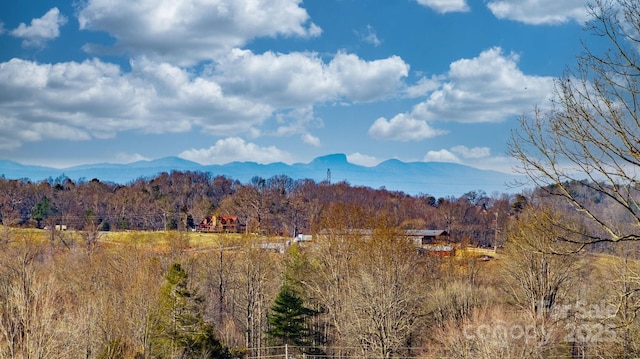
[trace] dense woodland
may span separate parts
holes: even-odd
[[[412,196],[399,192],[352,186],[345,182],[335,183],[296,180],[284,175],[266,179],[255,177],[246,185],[225,176],[212,177],[207,172],[176,172],[162,173],[151,179],[140,179],[126,185],[102,182],[97,179],[75,182],[65,177],[34,183],[27,180],[12,180],[0,179],[0,220],[7,226],[43,228],[63,225],[70,229],[108,231],[137,230],[188,230],[196,227],[206,215],[236,215],[248,232],[269,235],[294,236],[301,233],[309,234],[319,231],[323,218],[333,207],[342,206],[353,209],[343,211],[341,220],[349,228],[367,228],[362,211],[385,218],[392,226],[407,229],[440,229],[449,231],[455,240],[467,240],[480,245],[489,246],[493,243],[495,228],[504,226],[506,220],[526,199],[520,195],[493,194],[491,198],[481,190],[471,191],[459,198],[436,198],[428,195]]]
[[[488,196],[481,191],[472,191],[459,198],[437,198],[338,184],[296,181],[284,176],[242,184],[224,177],[211,177],[204,173],[174,172],[120,186],[96,180],[73,182],[67,178],[37,183],[13,180],[0,180],[2,227],[0,282],[0,358],[244,358],[293,356],[347,358],[528,357],[637,357],[640,334],[636,313],[640,307],[637,252],[635,244],[584,248],[556,238],[569,238],[578,232],[549,225],[562,216],[577,226],[584,226],[569,209],[543,191],[528,194]],[[404,229],[446,228],[459,252],[451,258],[421,252],[402,235]],[[196,219],[212,213],[234,213],[247,222],[249,230],[241,234],[208,234],[189,231]],[[283,253],[264,249],[264,241],[281,241],[296,233],[320,233],[313,241],[287,247]],[[610,204],[579,181],[571,188],[606,212]],[[473,248],[494,245],[499,240],[499,250]],[[67,224],[68,231],[56,230],[55,225]],[[365,234],[350,229],[370,229]]]

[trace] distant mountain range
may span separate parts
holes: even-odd
[[[523,189],[509,186],[518,176],[495,171],[483,170],[458,164],[437,162],[404,162],[397,160],[389,160],[372,167],[359,166],[348,162],[345,154],[333,154],[317,158],[309,163],[297,163],[289,165],[281,162],[266,164],[260,164],[252,162],[234,162],[222,165],[205,165],[175,157],[170,157],[149,161],[141,161],[125,164],[103,163],[77,166],[61,169],[39,166],[24,165],[8,160],[0,160],[0,175],[7,179],[28,179],[32,181],[40,181],[65,176],[74,181],[95,179],[122,184],[126,184],[140,178],[152,178],[162,172],[181,171],[192,171],[207,172],[214,176],[223,175],[243,183],[248,183],[253,176],[267,178],[277,175],[286,175],[294,179],[311,179],[317,182],[329,179],[333,182],[345,181],[354,186],[364,186],[376,189],[383,188],[394,191],[401,191],[411,195],[426,194],[438,197],[459,196],[470,191],[484,190],[489,195],[495,192],[502,193],[517,193]]]

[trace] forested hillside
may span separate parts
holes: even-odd
[[[118,358],[284,357],[303,354],[309,357],[417,357],[575,357],[638,354],[638,306],[640,286],[634,275],[639,268],[637,244],[580,246],[584,226],[571,207],[558,201],[551,187],[528,194],[488,196],[480,190],[457,198],[434,198],[328,182],[295,181],[285,176],[254,180],[246,186],[226,177],[209,178],[205,173],[175,172],[121,186],[95,180],[75,183],[65,178],[51,182],[0,180],[0,211],[2,215],[0,287],[0,358],[57,357]],[[237,215],[248,225],[244,233],[203,233],[190,231],[202,217],[216,213]],[[406,229],[442,229],[450,233],[445,244],[456,249],[453,255],[443,256],[405,237]],[[586,182],[565,185],[605,214],[612,206],[608,199],[592,191]],[[294,233],[314,233],[313,241],[291,244]],[[555,222],[571,223],[573,227],[554,227]]]
[[[431,196],[411,196],[400,192],[352,186],[344,182],[335,183],[295,180],[283,175],[266,179],[255,177],[248,185],[220,176],[212,178],[207,173],[176,171],[162,174],[150,180],[140,179],[127,185],[118,185],[94,179],[87,182],[74,182],[67,178],[38,182],[0,179],[0,218],[6,226],[53,228],[57,225],[76,230],[111,231],[134,230],[193,230],[206,215],[236,215],[248,232],[270,235],[294,236],[301,233],[310,234],[321,230],[321,223],[330,212],[342,207],[337,220],[352,228],[364,228],[370,224],[365,222],[363,214],[379,216],[395,227],[406,229],[446,229],[456,241],[464,240],[483,245],[493,244],[495,227],[503,227],[507,218],[515,212],[513,206],[524,200],[523,196],[506,194],[489,196],[481,190],[470,192],[458,198],[435,198]]]

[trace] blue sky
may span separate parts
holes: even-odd
[[[0,2],[0,158],[26,163],[59,167],[102,162],[120,163],[174,156],[205,164],[220,164],[236,161],[306,163],[319,156],[343,152],[352,163],[371,166],[385,160],[455,162],[481,168],[510,171],[513,163],[504,150],[519,115],[531,112],[535,107],[548,108],[554,80],[575,63],[582,41],[594,41],[582,27],[587,18],[586,1],[580,0],[258,0],[85,0],[79,1],[27,0]]]

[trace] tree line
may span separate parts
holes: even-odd
[[[387,218],[391,225],[406,229],[445,229],[457,240],[464,240],[481,245],[492,245],[496,228],[502,228],[507,219],[526,199],[521,195],[494,194],[491,198],[481,190],[471,191],[459,197],[437,198],[427,195],[412,196],[401,192],[352,186],[345,182],[334,183],[322,182],[318,183],[307,179],[295,180],[283,174],[266,179],[255,177],[245,184],[224,176],[213,176],[209,173],[172,171],[161,173],[150,179],[139,179],[125,185],[103,182],[98,179],[73,181],[65,177],[38,182],[0,178],[0,222],[6,226],[14,227],[54,228],[62,226],[79,230],[113,231],[128,230],[187,230],[195,228],[206,215],[236,215],[248,232],[269,235],[294,236],[302,233],[309,234],[318,231],[324,216],[335,206],[353,207],[341,219],[352,228],[364,228],[363,214],[375,213]]]

